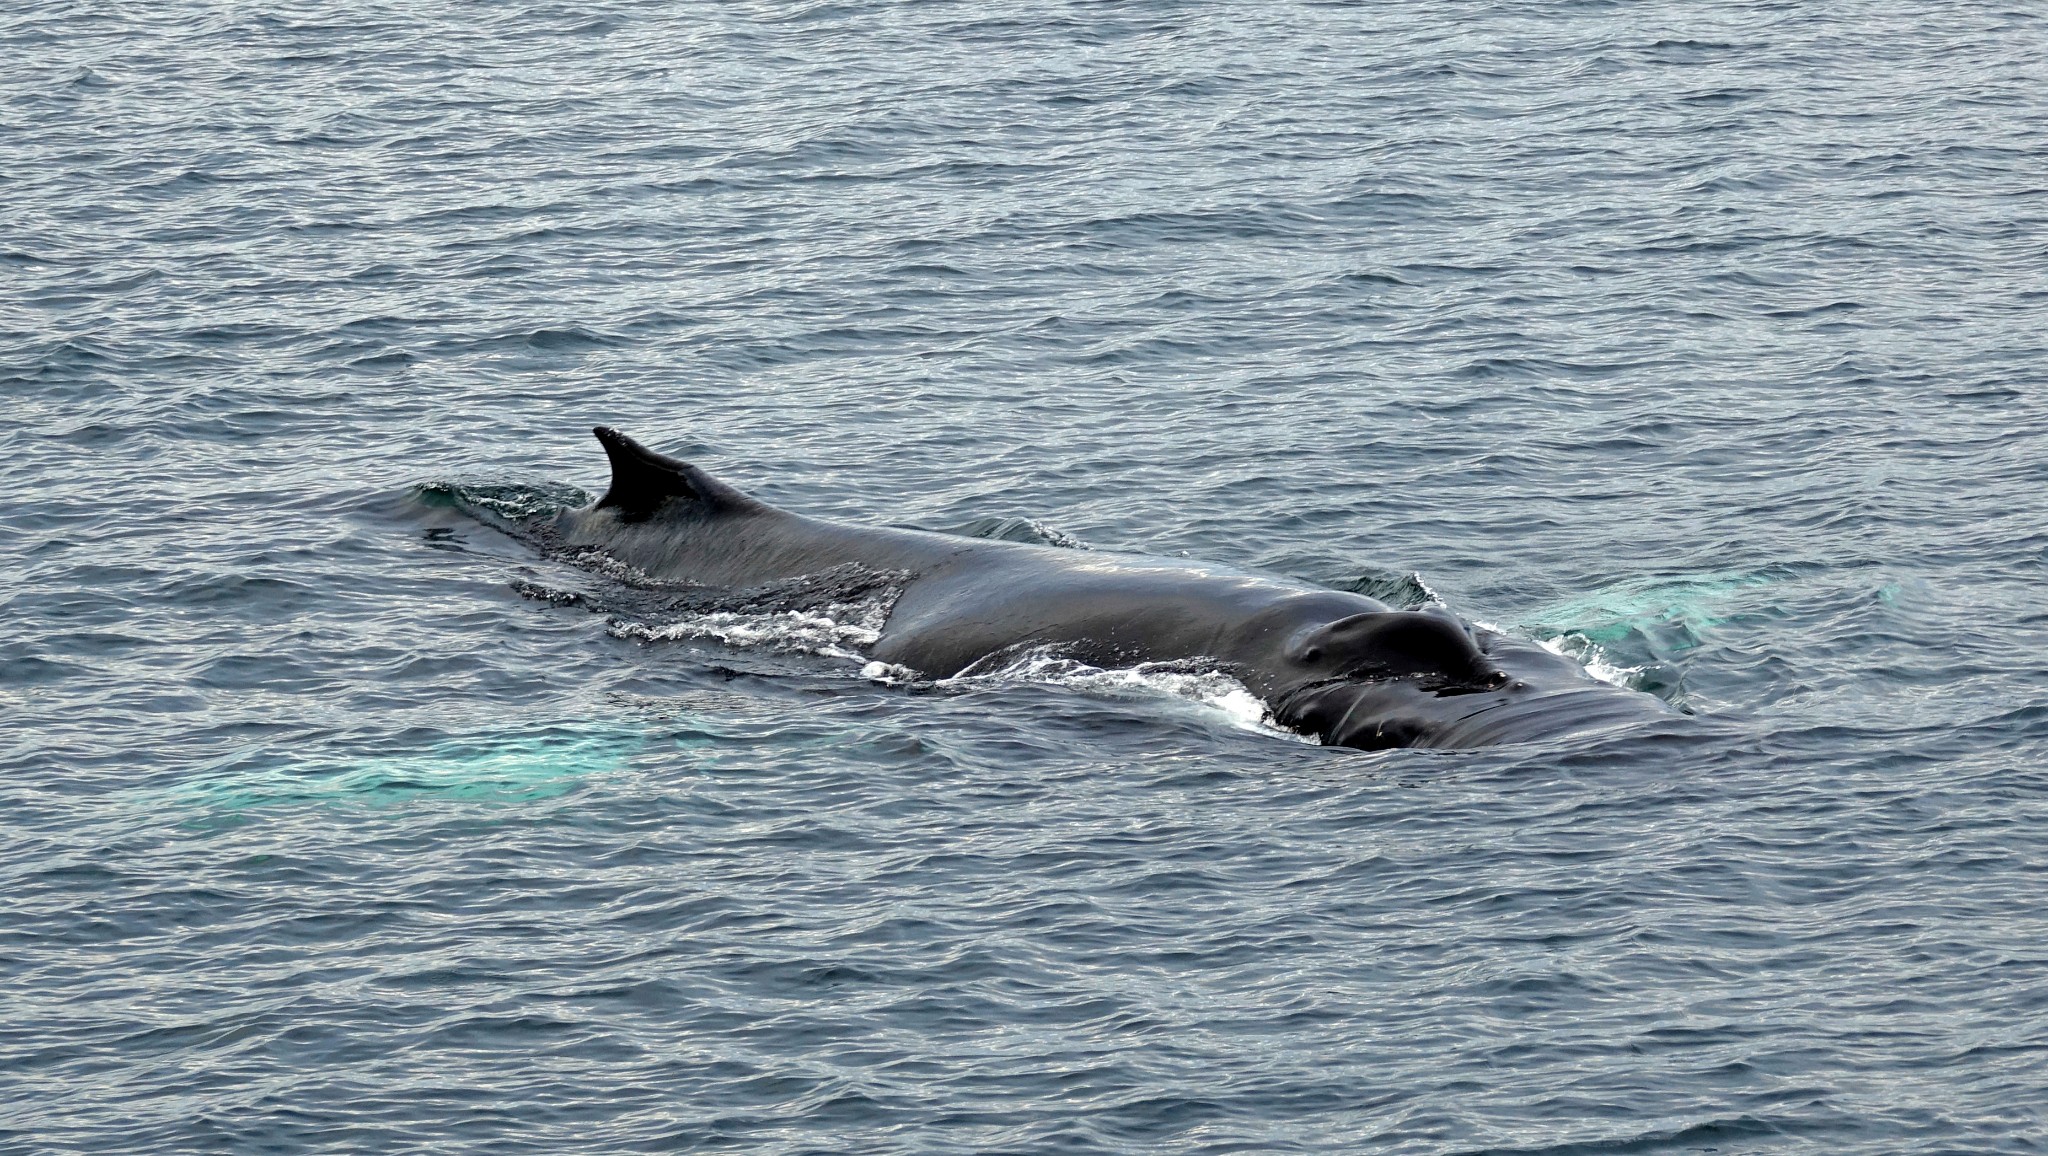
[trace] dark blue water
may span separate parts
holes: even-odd
[[[2048,22],[2033,5],[924,3],[262,6],[35,2],[0,20],[0,1146],[11,1152],[2038,1152],[2048,1149],[2048,712]],[[1362,754],[1277,737],[1218,690],[1103,674],[892,687],[814,645],[732,644],[528,595],[603,590],[604,575],[551,562],[474,515],[547,509],[604,485],[594,423],[613,423],[781,505],[824,516],[1216,559],[1359,589],[1430,591],[1466,616],[1554,644],[1692,714],[1661,730],[1484,751]]]

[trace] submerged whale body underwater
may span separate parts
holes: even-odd
[[[1338,745],[1371,750],[1399,747],[1471,747],[1588,733],[1671,715],[1673,710],[1651,695],[1600,682],[1570,658],[1459,619],[1444,608],[1396,609],[1370,597],[1223,565],[840,523],[788,512],[748,496],[689,463],[652,451],[615,429],[596,428],[613,470],[608,491],[592,505],[555,514],[546,536],[563,550],[594,550],[657,580],[728,589],[750,588],[848,569],[893,575],[899,589],[869,655],[936,680],[1041,650],[1101,667],[1184,660],[1227,672],[1266,703],[1276,724]]]

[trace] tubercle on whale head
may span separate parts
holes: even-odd
[[[1423,745],[1429,730],[1411,711],[1419,687],[1365,683],[1342,679],[1328,679],[1303,685],[1271,704],[1275,723],[1318,738],[1325,745],[1377,750]]]
[[[1304,681],[1333,678],[1377,680],[1410,678],[1426,689],[1443,694],[1500,688],[1508,683],[1510,677],[1488,658],[1465,624],[1448,613],[1436,609],[1363,611],[1332,621],[1303,625],[1287,638],[1282,655]]]

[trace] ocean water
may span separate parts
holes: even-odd
[[[2043,1152],[2048,1122],[2048,16],[2026,4],[1082,2],[130,5],[34,0],[0,18],[0,1147],[8,1152]],[[1202,672],[1031,667],[935,688],[863,663],[859,616],[638,618],[603,572],[543,558],[503,527],[603,487],[593,423],[615,424],[770,501],[820,516],[1243,564],[1457,612],[1550,644],[1688,713],[1669,728],[1482,751],[1357,753],[1276,734],[1238,692]]]

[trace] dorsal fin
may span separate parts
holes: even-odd
[[[613,508],[628,521],[644,519],[669,500],[686,504],[705,516],[762,509],[762,504],[688,463],[653,451],[613,428],[600,426],[592,429],[608,455],[612,471],[610,487],[594,508]]]

